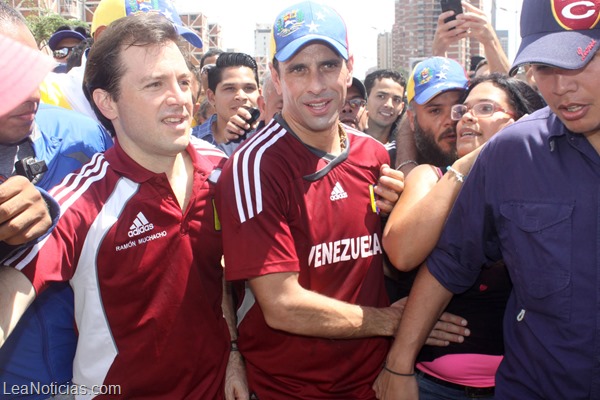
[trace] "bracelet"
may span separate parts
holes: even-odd
[[[238,343],[238,341],[236,340],[232,340],[230,343],[230,352],[239,352]]]
[[[399,170],[403,167],[409,164],[414,164],[416,166],[420,165],[414,160],[407,160],[403,162],[396,167],[396,170]]]
[[[466,176],[455,169],[451,166],[449,166],[445,169],[449,172],[450,172],[456,176],[457,181],[462,183],[466,177]]]
[[[398,376],[405,377],[409,377],[416,376],[416,374],[415,372],[411,373],[399,373],[390,369],[387,367],[387,363],[384,363],[383,368],[383,369],[392,374]]]

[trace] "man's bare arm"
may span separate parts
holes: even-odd
[[[410,374],[414,372],[414,366],[417,355],[438,318],[449,302],[453,294],[442,286],[429,271],[426,265],[422,265],[413,286],[407,302],[406,309],[394,342],[387,357],[386,366],[390,370],[402,374]],[[418,389],[414,377],[393,375],[386,370],[382,370],[373,387],[378,399],[390,400],[411,399],[418,398]]]
[[[300,335],[339,339],[394,335],[399,324],[406,302],[406,298],[399,300],[390,306],[385,308],[365,307],[344,302],[307,290],[300,286],[297,273],[285,273],[268,274],[251,280],[249,285],[260,305],[268,325],[272,328]],[[445,312],[426,338],[428,345],[446,346],[451,342],[459,343],[464,341],[464,336],[469,334],[466,321],[462,318]]]
[[[300,335],[340,339],[379,336],[391,336],[395,333],[404,305],[394,305],[385,308],[363,307],[334,299],[303,288],[298,281],[298,274],[293,272],[283,272],[270,274],[251,279],[249,285],[261,307],[268,325],[272,328]]]
[[[247,400],[249,397],[249,393],[243,356],[237,348],[237,324],[232,293],[232,285],[223,279],[223,291],[222,308],[225,319],[227,323],[232,343],[226,372],[225,387],[225,396],[226,400]]]
[[[396,165],[393,167],[404,173],[405,178],[411,170],[416,166],[417,152],[415,141],[414,134],[411,128],[409,120],[414,117],[412,111],[407,111],[406,115],[397,125],[395,134],[396,138]]]
[[[12,331],[27,308],[33,301],[36,295],[33,287],[30,281],[19,271],[10,267],[0,266],[0,346],[1,348]]]

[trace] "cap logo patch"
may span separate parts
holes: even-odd
[[[595,1],[577,0],[551,0],[552,10],[555,19],[558,24],[566,30],[588,30],[595,27],[600,19],[600,4]]]
[[[582,61],[586,61],[585,60],[597,42],[595,41],[597,40],[592,39],[588,45],[583,51],[581,47],[578,48],[577,53],[581,58]]]
[[[154,10],[157,10],[158,8],[155,3],[149,0],[131,0],[126,2],[129,9],[130,11],[131,9],[131,14],[139,12],[146,12]]]
[[[420,85],[428,83],[432,78],[433,77],[429,68],[424,68],[420,73],[418,77],[418,82],[416,83]]]
[[[288,36],[293,33],[299,29],[304,25],[305,21],[305,17],[303,11],[299,10],[292,10],[284,15],[276,21],[275,26],[275,34],[280,37],[284,37]]]

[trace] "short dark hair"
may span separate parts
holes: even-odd
[[[514,111],[515,116],[515,120],[519,119],[523,116],[531,113],[545,106],[545,102],[539,94],[525,82],[516,78],[512,78],[507,75],[499,73],[491,73],[491,74],[480,76],[473,79],[469,84],[469,86],[460,102],[463,102],[474,88],[480,84],[485,82],[489,82],[504,91],[507,95],[509,104]]]
[[[224,53],[224,51],[218,48],[212,48],[207,51],[201,56],[200,61],[200,68],[204,66],[205,64],[205,60],[210,57],[222,54]]]
[[[406,90],[406,80],[403,75],[399,72],[394,70],[388,69],[380,69],[374,71],[370,73],[365,77],[364,84],[367,92],[367,96],[369,96],[374,85],[376,80],[380,80],[388,78],[393,80],[399,84]]]
[[[226,68],[233,67],[247,67],[253,70],[255,80],[258,87],[260,86],[258,75],[258,67],[254,58],[245,53],[223,52],[219,56],[214,67],[208,70],[208,88],[214,92],[216,92],[216,88],[222,79],[223,72]]]
[[[83,84],[83,90],[97,117],[104,126],[114,135],[114,127],[111,121],[102,114],[94,102],[92,94],[97,89],[104,89],[116,102],[120,95],[120,82],[125,70],[121,56],[122,52],[128,48],[135,46],[144,47],[154,45],[164,45],[171,41],[176,44],[186,59],[188,58],[183,42],[172,22],[162,15],[155,13],[141,13],[119,19],[111,24],[94,44],[91,49],[87,61]]]

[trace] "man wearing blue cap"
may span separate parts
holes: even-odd
[[[68,26],[60,26],[51,36],[48,41],[48,47],[52,50],[52,54],[54,58],[59,64],[53,71],[62,73],[67,72],[67,60],[69,55],[78,44],[86,39],[87,35],[84,27],[80,27],[72,28]]]
[[[504,324],[505,355],[496,375],[496,399],[600,399],[600,207],[599,177],[600,165],[600,60],[597,55],[600,38],[600,4],[589,1],[526,0],[523,4],[521,19],[522,43],[510,72],[515,72],[520,66],[530,64],[539,89],[549,106],[512,125],[488,142],[464,183],[437,247],[422,267],[409,298],[396,340],[388,357],[388,367],[402,376],[382,372],[375,386],[379,399],[416,399],[418,389],[414,376],[414,359],[424,341],[427,330],[454,293],[460,293],[472,285],[480,271],[480,266],[501,259],[505,261],[514,285],[505,313]]]
[[[279,14],[273,28],[275,50],[271,72],[277,91],[283,95],[283,109],[261,131],[244,143],[224,167],[217,189],[217,206],[223,229],[226,279],[246,283],[247,288],[238,312],[239,348],[246,360],[250,388],[259,399],[375,399],[371,386],[381,367],[402,310],[402,304],[389,305],[383,285],[380,208],[389,212],[402,186],[398,174],[387,166],[389,157],[383,145],[372,138],[340,123],[339,115],[352,81],[353,56],[349,53],[345,23],[332,8],[308,1],[291,6]],[[443,341],[457,335],[442,335]]]
[[[424,163],[430,164],[443,168],[453,163],[456,159],[456,122],[450,118],[450,108],[459,102],[462,95],[466,89],[468,82],[464,68],[454,60],[444,57],[431,57],[417,64],[410,75],[407,85],[407,98],[408,104],[407,117],[399,129],[399,140],[403,140],[402,134],[414,137],[414,150],[409,146],[398,146],[397,164],[402,168]],[[410,171],[402,169],[406,174]]]

